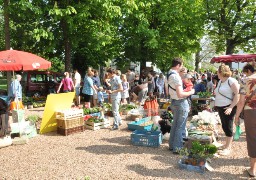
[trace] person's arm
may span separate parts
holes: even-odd
[[[58,88],[57,92],[58,94],[63,84],[62,80]]]
[[[195,93],[195,91],[193,88],[192,90],[188,92],[184,92],[181,86],[182,85],[176,85],[175,87],[178,98],[185,98]]]
[[[237,104],[239,100],[239,84],[236,82],[232,84],[231,87],[232,90],[235,95],[234,94],[233,100],[229,107],[224,108],[226,109],[225,114],[229,115],[230,114],[231,114],[233,107],[235,107]]]
[[[71,78],[71,84],[74,91],[75,91],[75,87],[73,82]]]
[[[239,117],[244,107],[245,103],[245,95],[241,94],[240,93],[240,97],[239,100],[237,104],[237,108],[235,116],[235,121],[233,122],[237,125],[239,125],[240,124],[239,119]]]

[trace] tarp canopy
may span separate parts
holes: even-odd
[[[222,63],[237,62],[247,62],[256,61],[256,54],[237,54],[235,55],[224,55],[216,57],[214,57],[211,59],[211,63],[220,63],[224,62]]]

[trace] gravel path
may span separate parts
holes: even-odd
[[[12,146],[0,149],[0,179],[79,179],[85,179],[86,175],[92,179],[171,179],[248,179],[248,175],[245,172],[245,168],[249,163],[248,159],[244,133],[239,141],[233,143],[233,151],[231,155],[227,157],[220,157],[212,159],[211,166],[215,169],[214,172],[207,171],[203,174],[181,170],[177,167],[177,163],[180,157],[171,153],[168,149],[168,144],[165,140],[160,148],[140,147],[131,145],[130,138],[131,132],[127,130],[126,120],[119,131],[111,131],[108,129],[104,129],[96,131],[86,130],[84,132],[64,137],[53,132],[41,135],[31,139],[28,144]],[[42,115],[43,109],[37,109],[27,110],[27,114],[37,114]],[[219,143],[224,140],[223,133]]]

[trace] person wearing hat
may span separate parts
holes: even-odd
[[[193,78],[191,74],[188,73],[184,75],[183,80],[183,84],[184,88],[183,86],[184,89],[183,90],[184,92],[188,92],[192,90],[193,88],[192,78]]]

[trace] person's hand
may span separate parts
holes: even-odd
[[[57,90],[57,95],[59,92],[59,90]]]
[[[240,120],[239,116],[235,116],[234,122],[236,126],[239,126],[240,124]]]
[[[195,92],[195,89],[193,89],[190,91],[191,93],[192,96]]]
[[[111,94],[113,92],[110,90],[105,91],[109,94]]]
[[[224,113],[227,115],[230,115],[232,111],[232,108],[230,107],[227,107],[223,109],[226,109]]]

